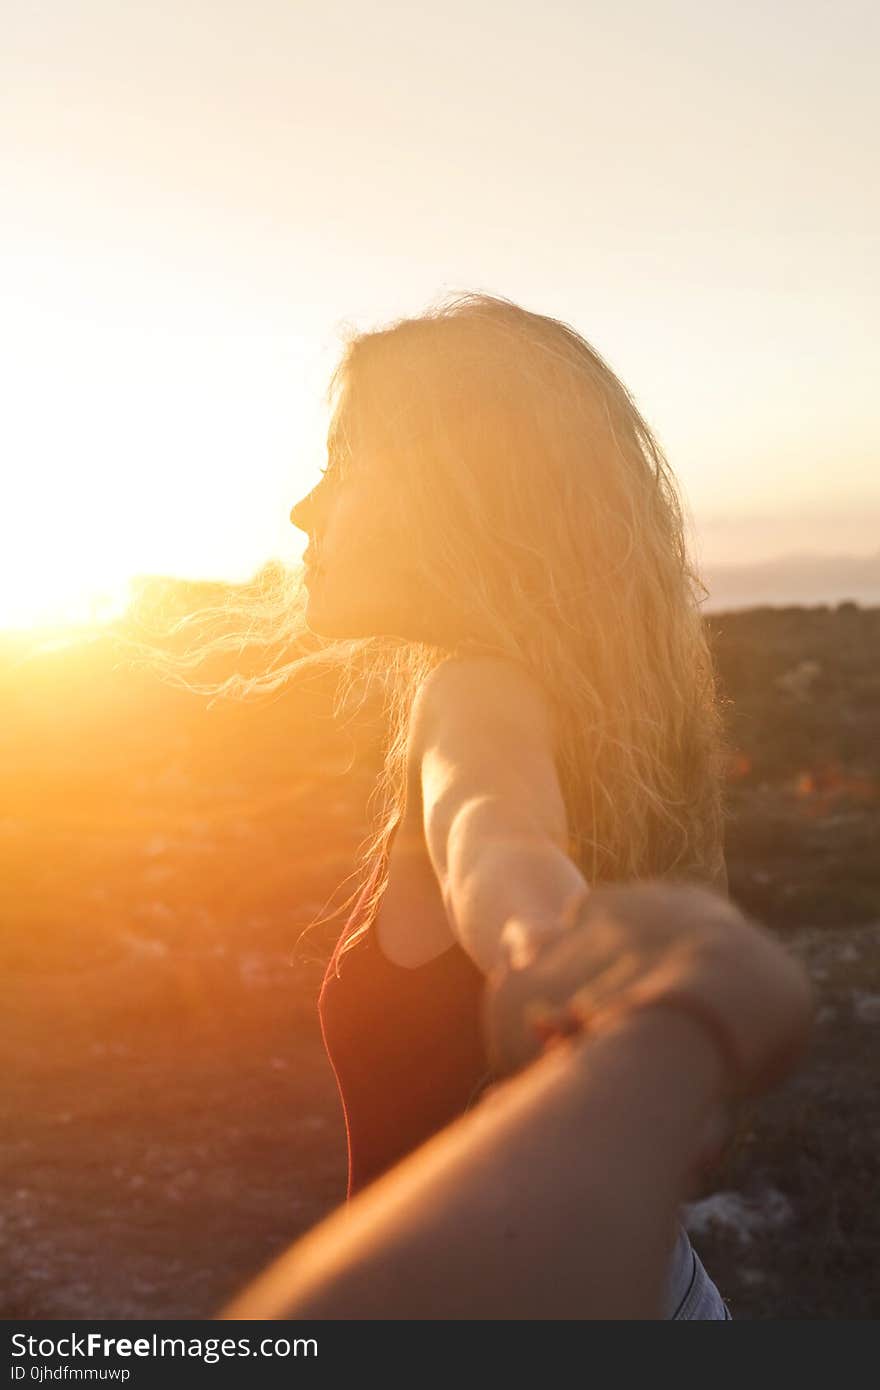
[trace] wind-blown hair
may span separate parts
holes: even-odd
[[[570,853],[591,885],[648,876],[677,877],[723,885],[723,772],[727,751],[713,665],[699,605],[707,592],[689,563],[682,506],[673,475],[660,446],[624,386],[593,348],[568,325],[486,294],[461,294],[444,300],[423,315],[349,337],[330,385],[329,467],[345,470],[353,440],[367,438],[372,456],[391,474],[402,525],[419,538],[428,582],[462,618],[462,638],[521,662],[543,685],[555,723],[557,766],[570,826]],[[245,697],[275,690],[327,661],[340,665],[339,709],[361,676],[377,676],[383,688],[387,726],[382,772],[375,792],[382,804],[359,860],[373,886],[349,945],[370,926],[387,880],[387,846],[405,805],[407,732],[413,699],[427,672],[451,654],[448,648],[383,636],[331,641],[307,634],[300,570],[284,573],[241,611],[241,633],[215,638],[176,662],[182,673],[220,645],[254,647],[262,659],[258,672],[197,690]]]

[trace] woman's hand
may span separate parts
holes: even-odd
[[[527,923],[512,918],[503,930],[510,966],[495,971],[488,980],[485,1019],[491,1061],[498,1076],[516,1070],[535,1057],[551,1037],[579,1033],[597,1035],[645,1008],[673,1008],[695,1020],[721,1057],[726,1093],[737,1098],[763,1090],[784,1076],[806,1044],[812,1013],[811,989],[805,971],[772,936],[717,893],[685,882],[648,880],[594,889],[582,900],[572,925],[564,926],[555,937],[530,940]]]

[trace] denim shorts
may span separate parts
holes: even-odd
[[[671,1320],[732,1320],[731,1315],[717,1288],[709,1276],[694,1249],[684,1228],[679,1226],[678,1236],[672,1253],[669,1278],[667,1285],[664,1317]]]

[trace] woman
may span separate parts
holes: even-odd
[[[307,534],[305,622],[315,635],[378,651],[388,679],[390,720],[383,821],[370,848],[371,871],[328,967],[319,1002],[324,1039],[339,1084],[348,1134],[350,1198],[470,1107],[494,1078],[480,1022],[484,982],[501,963],[512,932],[526,951],[576,917],[597,886],[631,879],[672,878],[726,889],[722,841],[722,727],[675,485],[657,442],[616,376],[572,328],[499,299],[467,294],[427,314],[351,340],[335,376],[327,471],[318,487],[294,507],[290,519]],[[679,1227],[670,1256],[663,1308],[667,1317],[727,1318],[725,1306]]]

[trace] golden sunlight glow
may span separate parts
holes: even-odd
[[[59,577],[54,574],[46,574],[44,584],[22,589],[18,592],[7,590],[0,595],[0,629],[13,630],[67,627],[73,628],[90,627],[113,621],[124,613],[130,601],[130,581],[122,581],[114,588],[92,588],[84,581],[84,586],[78,593],[75,587],[66,593],[59,592]]]
[[[525,2],[446,5],[441,26],[415,12],[404,26],[395,8],[312,7],[307,22],[286,0],[265,0],[256,30],[248,7],[189,0],[178,6],[80,5],[73,24],[63,2],[18,7],[4,30],[4,178],[0,187],[0,341],[2,500],[0,511],[0,625],[114,611],[135,574],[242,581],[272,558],[295,562],[306,542],[287,522],[292,504],[314,485],[323,459],[323,393],[344,323],[361,327],[422,310],[435,296],[454,289],[485,289],[575,324],[622,376],[666,449],[699,525],[703,562],[751,562],[792,551],[873,553],[879,505],[875,240],[879,186],[873,172],[876,89],[864,23],[840,25],[823,6],[800,7],[797,26],[763,8],[759,38],[735,7],[709,7],[674,24],[645,0],[597,25],[589,6],[562,6],[553,21]],[[449,71],[456,71],[456,102],[446,102]],[[520,73],[527,71],[532,98],[524,107]]]
[[[11,303],[1,364],[8,392],[3,429],[9,468],[0,527],[0,628],[95,623],[118,617],[128,602],[130,580],[141,574],[244,580],[273,555],[294,560],[306,542],[288,523],[290,506],[315,483],[322,456],[318,447],[320,393],[310,404],[297,340],[253,343],[233,318],[223,330],[205,322],[203,307],[179,295],[176,307],[161,304],[161,279],[151,300],[131,276],[121,288],[124,304],[110,304],[106,285],[84,295],[82,265],[77,275],[56,255],[28,268],[34,284],[42,274],[43,302]]]

